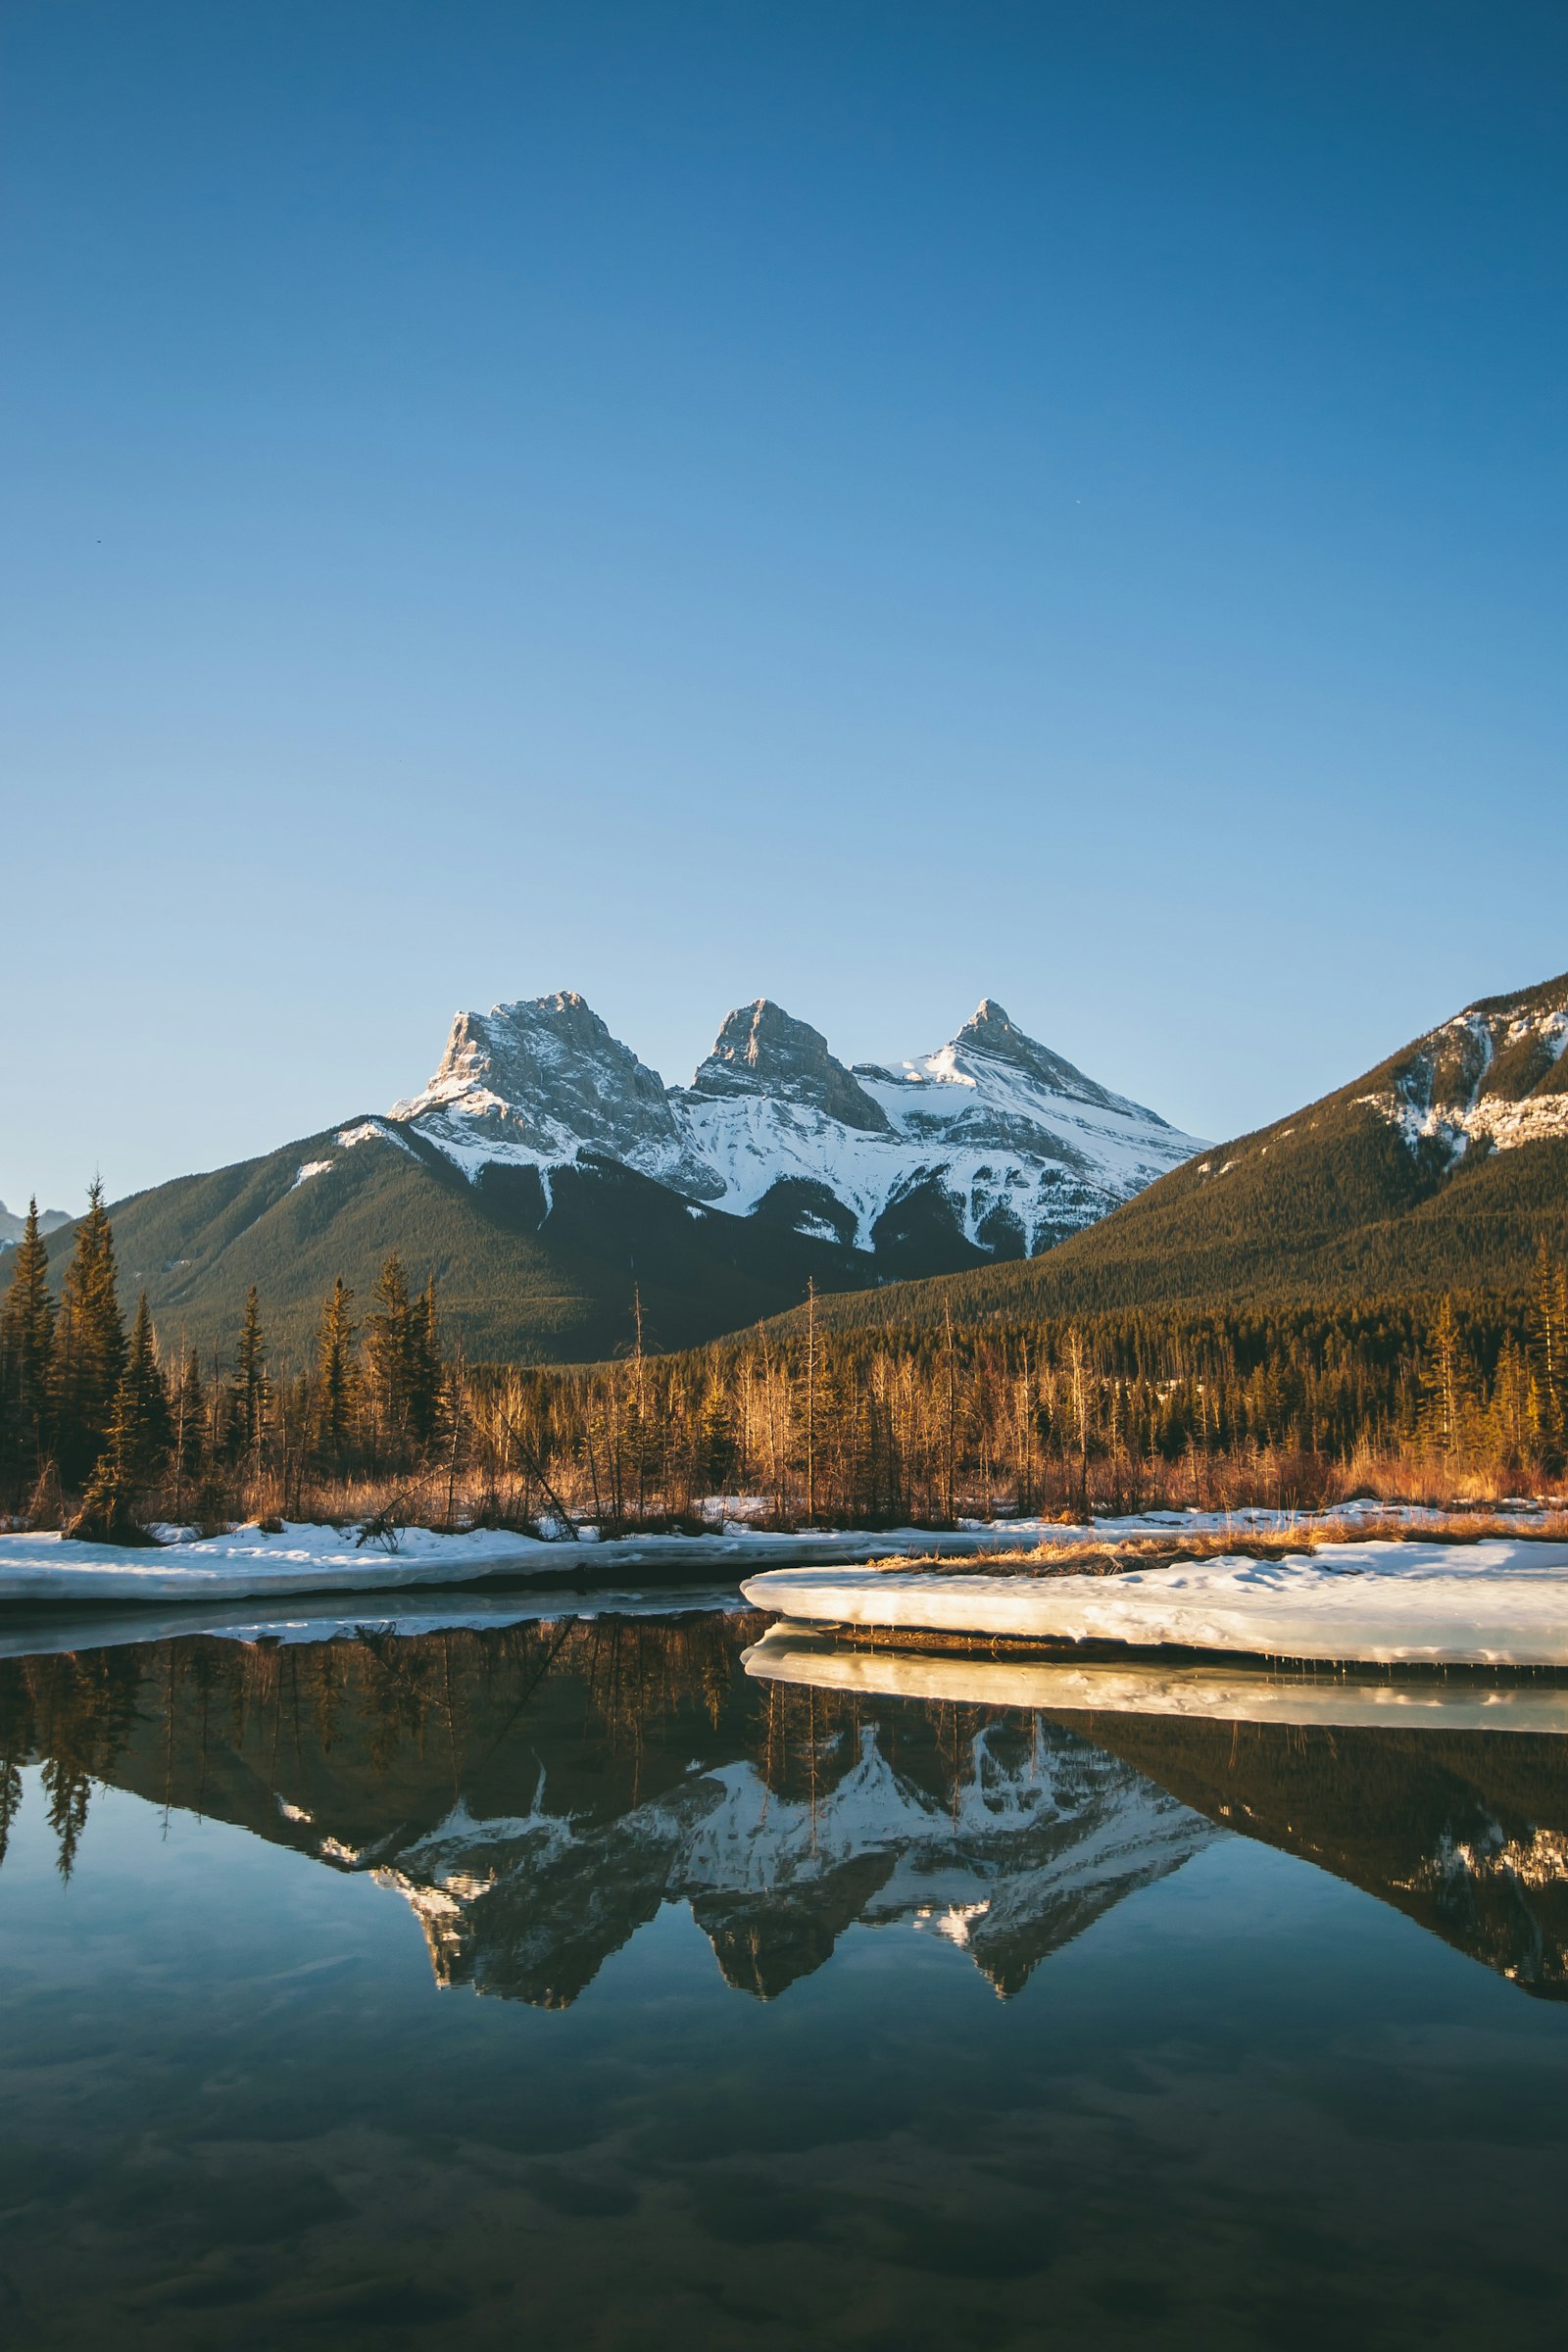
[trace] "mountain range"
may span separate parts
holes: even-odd
[[[794,1312],[814,1283],[827,1327],[966,1324],[1165,1306],[1218,1307],[1479,1289],[1520,1293],[1541,1243],[1568,1255],[1568,973],[1535,987],[1475,1002],[1321,1100],[1221,1147],[1206,1147],[1028,1037],[990,1000],[937,1052],[893,1065],[839,1062],[819,1032],[763,999],[729,1015],[688,1087],[668,1087],[569,992],[458,1015],[430,1083],[382,1114],[357,1113],[257,1159],[159,1186],[113,1207],[126,1293],[145,1288],[166,1337],[220,1344],[253,1282],[263,1297],[275,1351],[303,1354],[322,1297],[339,1273],[363,1298],[390,1249],[439,1283],[447,1330],[475,1358],[594,1361],[628,1345],[637,1301],[647,1346],[673,1349]]]
[[[630,1341],[635,1295],[649,1346],[694,1345],[796,1304],[811,1281],[824,1293],[956,1270],[1053,1248],[1203,1148],[1152,1111],[1107,1089],[1027,1035],[991,1000],[937,1053],[891,1065],[844,1065],[819,1032],[765,999],[729,1015],[688,1087],[667,1088],[574,993],[459,1013],[430,1083],[381,1115],[361,1111],[255,1160],[165,1184],[112,1206],[126,1291],[146,1290],[163,1332],[204,1345],[226,1338],[250,1285],[262,1292],[273,1345],[299,1353],[336,1274],[364,1297],[389,1250],[401,1250],[415,1279],[437,1276],[447,1327],[473,1355],[528,1361],[597,1359]]]

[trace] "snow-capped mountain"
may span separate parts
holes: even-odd
[[[988,1000],[947,1046],[895,1066],[842,1064],[820,1033],[764,999],[728,1016],[688,1088],[666,1088],[575,994],[565,993],[457,1015],[440,1067],[422,1093],[397,1104],[389,1116],[425,1140],[477,1183],[492,1166],[531,1166],[547,1184],[553,1170],[611,1158],[676,1191],[694,1205],[749,1217],[764,1210],[804,1234],[869,1252],[905,1237],[911,1218],[945,1220],[970,1249],[991,1256],[1033,1253],[1101,1216],[1204,1147],[1145,1107],[1110,1092],[1015,1027],[1001,1006]]]

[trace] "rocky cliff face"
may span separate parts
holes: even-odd
[[[729,1014],[689,1088],[666,1090],[576,995],[564,994],[457,1016],[443,1061],[427,1088],[392,1112],[477,1181],[488,1166],[529,1164],[546,1171],[600,1154],[654,1178],[693,1202],[770,1219],[885,1259],[923,1250],[944,1263],[1033,1252],[1093,1221],[1201,1147],[1151,1111],[1105,1089],[1019,1029],[991,1000],[937,1053],[894,1066],[845,1067],[818,1031],[765,999]]]
[[[883,1109],[832,1054],[822,1034],[764,998],[726,1016],[711,1052],[695,1072],[691,1094],[719,1099],[760,1098],[810,1106],[846,1127],[872,1133],[889,1133],[889,1122]]]
[[[617,1160],[698,1199],[711,1198],[718,1189],[710,1172],[691,1153],[662,1080],[617,1040],[579,994],[563,993],[456,1015],[441,1063],[422,1094],[395,1105],[391,1116],[412,1125],[472,1177],[489,1164],[562,1166],[590,1152]]]

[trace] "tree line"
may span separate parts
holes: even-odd
[[[389,1255],[364,1307],[339,1279],[322,1302],[310,1364],[290,1371],[272,1360],[257,1291],[237,1302],[231,1349],[209,1360],[155,1332],[144,1295],[127,1326],[121,1307],[111,1221],[94,1186],[56,1300],[35,1211],[30,1211],[0,1310],[0,1508],[29,1523],[123,1542],[157,1519],[217,1529],[242,1516],[530,1526],[569,1540],[581,1530],[706,1524],[732,1508],[781,1524],[943,1524],[997,1512],[1132,1510],[1165,1502],[1313,1504],[1349,1491],[1538,1490],[1562,1477],[1568,1430],[1568,1274],[1543,1245],[1525,1303],[1482,1295],[1196,1314],[1183,1308],[1010,1325],[819,1332],[813,1313],[677,1355],[645,1354],[635,1321],[627,1353],[607,1365],[547,1369],[468,1365],[442,1345],[435,1280],[415,1289],[399,1255]]]

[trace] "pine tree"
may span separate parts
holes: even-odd
[[[0,1481],[8,1488],[38,1477],[49,1446],[55,1309],[47,1280],[47,1248],[40,1230],[35,1197],[29,1206],[0,1319]]]
[[[312,1400],[312,1443],[317,1459],[323,1467],[340,1472],[345,1465],[351,1441],[359,1381],[353,1350],[354,1325],[349,1312],[353,1296],[339,1275],[323,1307],[318,1340]]]
[[[74,1252],[65,1277],[53,1355],[53,1413],[62,1476],[71,1485],[87,1477],[103,1449],[125,1358],[125,1339],[117,1297],[117,1272],[113,1237],[100,1179],[89,1188],[88,1210],[77,1226]]]

